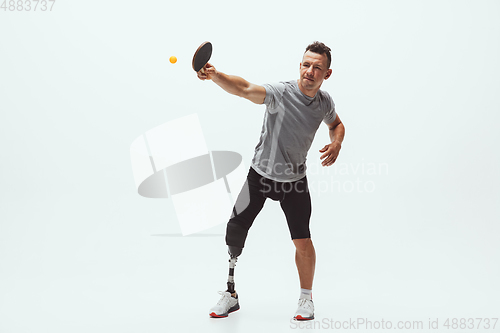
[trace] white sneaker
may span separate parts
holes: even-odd
[[[297,320],[310,320],[314,319],[314,305],[312,300],[300,298],[298,302],[298,308],[295,314],[294,319]]]
[[[226,291],[225,292],[219,291],[222,296],[216,305],[210,310],[209,315],[212,317],[216,317],[218,318],[223,317],[227,317],[229,313],[233,312],[240,309],[238,298],[238,295],[236,295],[236,298],[231,296],[231,293]]]

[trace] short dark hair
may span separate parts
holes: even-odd
[[[309,51],[319,54],[325,54],[327,57],[327,69],[329,69],[331,64],[331,49],[323,43],[318,41],[316,41],[307,46],[307,47],[305,52]]]

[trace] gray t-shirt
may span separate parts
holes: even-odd
[[[297,80],[274,84],[265,84],[266,96],[263,104],[267,105],[259,142],[256,147],[252,165],[253,169],[262,176],[280,182],[290,182],[298,180],[304,177],[306,173],[306,157],[320,123],[323,121],[327,124],[333,123],[336,118],[335,106],[332,98],[327,92],[319,90],[313,98],[306,95],[299,89]]]

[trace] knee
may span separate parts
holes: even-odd
[[[236,223],[232,223],[231,220],[227,225],[226,231],[226,235],[225,239],[226,241],[226,245],[241,248],[243,248],[245,243],[248,232],[248,229],[247,229]]]
[[[293,241],[297,251],[301,253],[305,253],[311,251],[313,248],[314,250],[313,244],[311,238],[302,238],[300,239],[293,239]]]

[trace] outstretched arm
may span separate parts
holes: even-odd
[[[329,166],[333,164],[336,160],[339,154],[344,137],[345,133],[345,129],[343,124],[337,114],[336,118],[334,122],[328,125],[329,131],[329,135],[332,142],[326,145],[318,152],[325,153],[319,159],[325,159],[321,162],[323,166]]]
[[[216,70],[214,66],[209,63],[207,63],[202,70],[197,73],[199,79],[204,80],[211,80],[229,93],[241,97],[245,98],[257,104],[263,104],[266,96],[266,91],[264,87],[251,83],[240,77],[232,75],[228,75]]]

